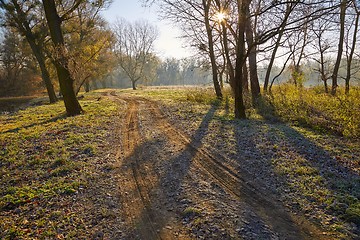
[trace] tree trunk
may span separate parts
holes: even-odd
[[[57,12],[55,2],[54,0],[43,0],[43,4],[48,25],[52,41],[54,44],[55,55],[54,63],[57,73],[61,91],[63,95],[66,111],[68,116],[73,116],[78,115],[82,113],[82,109],[78,101],[73,87],[74,81],[73,77],[72,77],[68,67],[69,63],[64,42],[64,40],[61,28],[61,20]]]
[[[210,25],[209,18],[210,4],[208,0],[202,0],[202,2],[204,9],[205,16],[204,18],[208,39],[209,54],[211,63],[212,71],[213,82],[216,95],[218,99],[222,99],[222,93],[218,78],[218,74],[215,54],[214,50],[214,46],[212,33],[212,29]]]
[[[86,93],[90,92],[90,82],[88,79],[86,82],[85,80],[84,88]]]
[[[137,90],[136,85],[136,81],[132,81],[134,80],[130,81],[132,82],[132,88],[133,90]]]
[[[246,29],[246,38],[249,50],[249,54],[248,56],[249,62],[250,82],[252,97],[253,104],[256,105],[257,99],[260,95],[260,86],[258,78],[257,67],[257,56],[256,47],[254,43],[254,35],[253,28],[251,22],[250,15],[250,11],[248,7],[246,10],[247,14]]]
[[[264,90],[265,92],[268,91],[268,86],[269,84],[271,71],[275,60],[278,48],[280,47],[281,39],[284,33],[286,25],[287,25],[287,21],[289,17],[292,10],[292,6],[289,2],[287,5],[286,13],[283,21],[279,29],[278,37],[277,38],[270,60],[266,73],[264,81]]]
[[[319,72],[320,70],[321,80],[323,81],[324,85],[324,89],[326,94],[330,93],[329,92],[327,81],[328,79],[325,72],[325,61],[324,54],[325,50],[323,50],[322,45],[321,37],[319,35],[318,39],[318,43],[320,50],[320,67]]]
[[[287,58],[283,64],[283,66],[279,73],[274,77],[273,78],[270,85],[268,89],[268,90],[271,94],[272,87],[275,81],[283,72],[287,66],[287,64],[290,59],[292,55],[291,53]]]
[[[46,87],[49,98],[50,103],[54,103],[58,101],[53,85],[50,78],[50,75],[47,69],[45,62],[43,58],[40,59],[42,60],[38,60],[39,66],[41,70],[41,73],[43,81]]]
[[[45,58],[38,46],[33,42],[27,38],[27,39],[34,54],[38,62],[40,68],[43,81],[46,87],[49,98],[50,103],[54,103],[58,100],[52,83],[50,77],[50,75],[46,66],[45,59]]]
[[[249,80],[248,67],[246,63],[246,60],[243,65],[242,73],[243,77],[242,81],[243,91],[243,92],[248,93],[249,93]]]
[[[323,81],[324,83],[324,87],[325,93],[329,93],[327,81],[327,79],[325,79]]]
[[[239,14],[238,25],[239,26],[237,43],[236,56],[235,77],[233,85],[234,98],[235,102],[235,118],[240,119],[246,119],[245,106],[243,96],[243,65],[245,62],[245,36],[244,38],[245,31],[246,11],[247,7],[250,3],[250,0],[246,0],[244,1],[238,0],[238,10]]]
[[[340,30],[339,41],[338,45],[337,58],[334,67],[332,75],[332,85],[331,94],[335,96],[336,92],[338,85],[337,81],[338,73],[340,66],[343,50],[343,45],[345,33],[345,18],[346,10],[347,0],[342,0],[340,6]]]
[[[301,62],[304,56],[305,48],[307,44],[308,34],[308,19],[307,19],[305,24],[303,25],[302,30],[304,34],[303,36],[301,49],[299,54],[296,55],[298,55],[298,59],[295,64],[295,61],[294,63],[294,83],[296,87],[303,87],[304,82],[303,76],[304,74],[301,67]],[[293,54],[295,60],[295,53],[294,55]],[[295,52],[295,48],[294,46],[294,50]]]
[[[235,75],[234,74],[234,68],[230,57],[228,45],[227,28],[226,23],[227,22],[223,21],[221,23],[222,28],[223,40],[224,52],[226,60],[226,66],[228,70],[228,74],[227,75],[229,79],[229,82],[232,88],[235,87],[231,84],[234,84]]]
[[[355,51],[357,39],[357,34],[359,21],[360,13],[357,9],[357,6],[355,1],[354,6],[356,10],[356,16],[354,24],[354,28],[353,37],[352,43],[349,55],[347,61],[347,68],[345,80],[345,94],[348,95],[350,91],[350,86],[351,72],[351,68],[353,57]]]
[[[225,68],[223,68],[219,73],[219,78],[220,88],[223,89],[224,85],[223,74],[224,76]]]

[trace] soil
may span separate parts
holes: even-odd
[[[189,131],[181,124],[191,124],[191,120],[178,122],[170,118],[165,109],[156,102],[145,98],[111,92],[106,94],[121,106],[126,106],[126,112],[119,112],[119,119],[114,124],[113,136],[110,140],[115,149],[111,156],[114,156],[113,165],[109,170],[109,179],[116,184],[105,185],[101,191],[105,191],[114,217],[103,224],[103,228],[94,231],[93,239],[337,239],[331,232],[325,231],[318,225],[290,209],[281,199],[274,187],[260,180],[250,171],[230,157],[222,153],[217,146],[204,142],[205,134],[208,130],[214,109],[210,109],[195,131]],[[251,149],[251,142],[247,142],[243,147]],[[256,160],[243,155],[244,161]]]

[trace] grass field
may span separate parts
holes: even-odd
[[[86,114],[66,119],[62,102],[50,105],[42,101],[25,106],[28,99],[15,100],[0,100],[1,111],[0,122],[0,239],[61,238],[65,237],[87,238],[92,214],[75,212],[71,207],[82,197],[83,189],[96,188],[97,179],[106,178],[106,169],[111,168],[111,164],[104,162],[112,148],[107,140],[114,134],[112,127],[119,117],[123,107],[115,103],[98,91],[86,95],[80,102]],[[323,94],[317,89],[301,90],[285,85],[274,89],[272,95],[265,95],[257,108],[253,108],[247,99],[247,107],[248,122],[241,123],[244,127],[266,123],[285,124],[265,127],[259,135],[272,140],[271,150],[289,151],[286,146],[275,141],[284,142],[288,138],[314,143],[303,148],[323,149],[340,167],[328,171],[322,172],[310,166],[304,156],[291,156],[293,161],[289,162],[288,156],[282,155],[269,160],[278,175],[291,183],[289,189],[294,189],[298,195],[287,194],[291,201],[296,202],[301,210],[314,206],[321,208],[336,219],[331,224],[332,230],[344,234],[345,229],[356,228],[360,223],[360,183],[359,179],[360,169],[359,137],[360,133],[360,89],[354,90],[349,96],[341,95],[334,97]],[[146,88],[138,91],[116,90],[117,94],[124,94],[142,96],[159,102],[169,109],[177,109],[171,114],[177,114],[191,123],[204,117],[203,110],[215,105],[217,109],[213,117],[214,121],[229,126],[237,122],[233,117],[233,102],[230,91],[226,92],[223,101],[218,101],[211,89],[197,88]],[[10,102],[14,105],[13,109],[3,109]],[[321,158],[321,152],[315,152],[314,156]],[[346,169],[346,173],[338,172],[340,169]],[[102,214],[106,215],[106,208],[101,210]],[[9,113],[20,105],[20,109]],[[352,177],[344,176],[351,173]],[[233,136],[229,131],[228,136]],[[226,134],[222,132],[214,134]]]

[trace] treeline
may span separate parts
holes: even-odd
[[[38,73],[38,68],[36,63],[33,59],[31,51],[26,43],[17,35],[14,32],[3,29],[1,35],[2,36],[0,48],[0,57],[1,61],[0,68],[0,96],[11,96],[26,95],[36,93],[40,89],[44,89]]]
[[[207,65],[203,65],[205,64],[194,60],[188,59],[183,59],[169,58],[162,60],[160,58],[156,58],[156,62],[151,64],[152,70],[146,72],[144,77],[139,79],[139,85],[156,86],[185,85],[207,85],[211,84],[211,74]],[[112,75],[112,87],[125,87],[127,88],[132,86],[130,78],[129,78],[120,67]]]

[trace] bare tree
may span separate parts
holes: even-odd
[[[274,47],[272,51],[270,59],[266,73],[264,81],[264,91],[267,91],[268,89],[270,78],[270,74],[275,61],[277,56],[278,50],[281,46],[281,42],[287,26],[288,20],[291,14],[294,10],[298,3],[299,2],[294,2],[292,3],[288,3],[286,4],[286,8],[284,12],[284,16],[280,24],[274,45]]]
[[[332,45],[326,35],[329,35],[328,31],[331,31],[332,27],[332,22],[328,18],[328,16],[324,16],[323,18],[320,18],[315,21],[311,28],[312,33],[313,31],[314,39],[312,46],[317,54],[315,54],[310,58],[317,63],[318,67],[314,70],[320,74],[320,78],[324,85],[324,89],[325,93],[329,93],[328,81],[331,77],[330,66],[330,58],[326,56],[328,52],[331,51]]]
[[[243,96],[243,76],[244,78],[243,70],[243,66],[246,62],[245,36],[246,27],[247,11],[251,2],[251,0],[237,0],[238,20],[237,24],[238,26],[236,48],[236,57],[235,72],[235,76],[233,80],[232,86],[234,94],[235,106],[235,118],[242,119],[246,118],[245,107]]]
[[[296,86],[302,87],[304,82],[304,76],[303,71],[301,66],[302,60],[306,58],[305,48],[309,45],[309,22],[307,18],[306,18],[304,23],[303,26],[295,31],[295,34],[292,34],[288,39],[289,43],[289,48],[291,53],[291,57],[292,63],[290,66],[291,72],[291,79],[292,83]]]
[[[157,0],[166,17],[181,24],[186,36],[192,39],[203,53],[211,54],[210,61],[214,56],[217,63],[216,69],[221,64],[225,64],[235,99],[235,117],[240,118],[245,117],[242,95],[244,89],[242,84],[246,78],[245,66],[248,58],[253,99],[260,94],[257,76],[257,54],[261,52],[267,55],[271,55],[269,59],[269,66],[265,77],[264,90],[268,89],[271,71],[276,59],[281,55],[286,58],[285,63],[292,60],[294,83],[298,84],[298,76],[302,77],[301,64],[309,56],[310,28],[314,20],[328,14],[334,14],[341,4],[330,0],[325,1],[315,0],[300,1],[240,0],[236,1],[222,0],[196,0]],[[217,24],[214,18],[218,13],[227,17]],[[211,31],[218,27],[222,27],[217,31]],[[221,73],[224,67],[220,67],[220,71],[215,71]],[[281,72],[286,68],[285,64]]]
[[[214,47],[213,33],[210,21],[210,11],[212,6],[211,1],[212,0],[202,0],[202,6],[204,10],[204,21],[208,40],[208,44],[210,60],[212,68],[213,82],[216,94],[219,99],[221,99],[222,98],[222,94],[219,81],[218,78],[218,73],[215,54]]]
[[[153,55],[152,53],[155,41],[158,36],[158,31],[156,27],[145,21],[137,21],[133,23],[130,23],[123,19],[118,19],[113,27],[113,31],[116,37],[116,43],[114,49],[116,55],[118,60],[119,65],[124,72],[131,81],[133,90],[136,90],[136,83],[140,80],[146,78],[146,74],[145,69],[147,64],[153,60]]]
[[[346,67],[345,86],[345,93],[349,95],[350,87],[350,81],[352,74],[352,67],[353,59],[357,42],[358,35],[358,29],[360,14],[360,10],[359,10],[357,1],[353,0],[352,3],[352,7],[355,16],[349,27],[348,31],[348,35],[351,30],[353,31],[352,33],[353,35],[351,39],[349,39],[350,37],[347,38],[346,43]]]
[[[340,29],[338,47],[337,56],[332,75],[332,82],[331,95],[335,95],[337,90],[338,84],[338,74],[342,57],[343,52],[343,48],[345,33],[345,22],[346,12],[348,0],[341,0],[339,17],[340,15]]]
[[[197,57],[201,58],[208,61],[211,67],[212,75],[212,80],[215,92],[218,98],[222,99],[222,93],[219,78],[218,68],[219,64],[218,57],[220,54],[216,52],[217,48],[216,43],[219,38],[217,29],[218,23],[215,18],[215,15],[218,10],[216,8],[213,0],[199,0],[195,1],[191,0],[158,0],[157,2],[160,7],[160,11],[163,17],[172,21],[180,27],[182,31],[182,37],[188,39],[189,45],[194,48],[195,52],[198,53]],[[154,2],[152,1],[145,1],[146,2]]]
[[[257,47],[254,40],[255,36],[255,30],[254,32],[255,27],[250,14],[250,3],[247,7],[246,12],[246,30],[245,32],[246,36],[246,40],[248,48],[249,71],[250,75],[250,83],[253,103],[256,105],[257,103],[257,99],[260,95],[260,88],[257,70]]]

